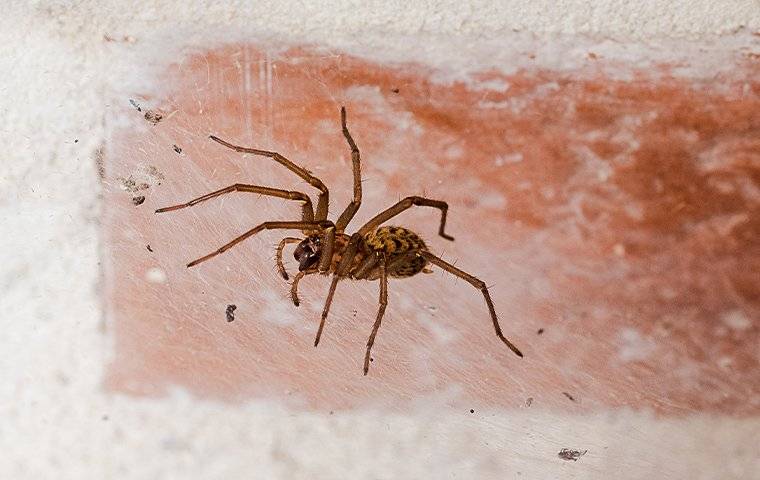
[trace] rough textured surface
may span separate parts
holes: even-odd
[[[758,414],[760,406],[757,396],[759,288],[753,280],[760,268],[757,246],[760,204],[754,179],[760,170],[760,86],[757,67],[747,64],[719,80],[676,79],[663,64],[656,75],[632,69],[631,80],[615,80],[598,71],[595,58],[570,73],[533,69],[511,74],[472,72],[467,80],[431,82],[431,72],[416,64],[394,69],[336,53],[328,55],[297,48],[274,55],[253,48],[233,47],[188,58],[162,75],[164,84],[177,86],[158,106],[171,115],[155,126],[124,100],[117,116],[133,119],[114,133],[105,165],[109,301],[109,315],[116,329],[117,353],[108,382],[113,389],[154,394],[177,382],[199,394],[235,398],[274,397],[324,411],[370,404],[404,410],[422,398],[446,397],[446,403],[464,410],[470,403],[512,409],[531,396],[538,408],[595,411],[602,407],[650,409],[667,414],[708,411],[730,414]],[[440,212],[419,207],[392,220],[426,233],[431,248],[488,281],[507,333],[528,353],[520,362],[496,340],[480,294],[464,281],[455,286],[440,274],[390,282],[390,305],[374,352],[373,379],[359,384],[356,373],[377,303],[377,284],[341,283],[320,350],[310,348],[327,282],[312,276],[301,282],[303,308],[296,310],[286,299],[288,288],[272,268],[273,247],[281,237],[300,232],[264,232],[188,272],[185,265],[265,220],[300,219],[298,204],[244,193],[230,194],[185,210],[153,216],[152,209],[185,201],[240,181],[313,192],[303,180],[265,158],[237,154],[207,139],[209,132],[237,143],[278,151],[303,164],[331,186],[331,218],[335,219],[351,196],[350,153],[339,130],[338,105],[348,107],[350,128],[364,155],[364,204],[349,232],[404,195],[421,193],[450,202],[448,229],[458,240],[452,244],[436,236]],[[235,329],[222,322],[223,306],[233,301],[241,307]],[[143,184],[150,197],[142,209],[130,203],[134,183]],[[579,404],[568,408],[564,390]],[[184,145],[181,156],[171,146]]]
[[[126,99],[142,93],[144,104],[168,99],[158,79],[168,65],[200,50],[239,40],[270,46],[273,54],[286,45],[312,44],[326,55],[336,50],[373,62],[413,62],[435,71],[445,83],[469,72],[497,69],[496,76],[514,75],[531,63],[555,71],[571,71],[592,54],[603,59],[605,74],[626,79],[627,67],[652,68],[667,62],[674,78],[705,82],[728,71],[757,65],[760,12],[753,1],[717,5],[713,2],[598,2],[594,7],[578,2],[514,2],[504,8],[478,2],[442,2],[383,4],[358,12],[358,6],[306,2],[293,6],[211,3],[194,6],[138,4],[125,11],[122,3],[80,2],[74,7],[9,2],[0,21],[0,64],[3,68],[0,137],[5,148],[0,165],[0,265],[0,316],[4,326],[0,367],[7,375],[1,385],[0,476],[7,478],[248,478],[374,477],[379,478],[557,478],[639,478],[653,472],[664,478],[748,478],[760,469],[756,444],[759,426],[755,407],[732,400],[722,409],[712,400],[688,407],[678,415],[652,416],[646,410],[598,408],[581,414],[555,408],[551,413],[526,398],[521,409],[473,405],[474,412],[420,399],[420,407],[402,410],[364,409],[333,413],[293,408],[273,399],[222,401],[159,382],[149,398],[103,390],[106,367],[114,361],[114,319],[104,315],[101,263],[102,188],[97,169],[115,146],[106,142],[106,117],[115,130],[133,125],[120,117]],[[727,167],[707,154],[694,174],[705,178],[696,188],[713,190],[721,201],[710,207],[712,222],[690,206],[694,199],[677,177],[662,185],[681,193],[667,200],[680,224],[673,232],[647,197],[659,191],[627,191],[647,215],[644,231],[672,238],[670,248],[707,253],[727,275],[714,290],[710,282],[689,286],[689,293],[710,308],[692,312],[693,316],[716,315],[725,328],[716,327],[717,349],[752,355],[752,342],[734,350],[730,343],[757,337],[756,298],[733,309],[751,290],[733,265],[757,246],[740,242],[753,217],[746,221],[723,200],[756,195],[756,176],[744,183],[733,172],[756,159],[742,156],[748,146],[736,142],[720,143],[737,162]],[[628,243],[591,244],[596,250],[620,253],[648,276],[642,255],[665,259],[668,255],[635,235]],[[599,205],[609,192],[600,191],[577,213],[595,229],[609,220],[628,221],[625,214]],[[635,332],[621,332],[620,344],[608,345],[630,362],[638,362],[650,341]],[[724,113],[700,106],[673,120],[685,125],[697,113],[700,128],[726,128]],[[662,147],[679,152],[711,151],[687,129]],[[732,82],[711,95],[731,112],[730,126],[741,120],[741,110],[731,110]],[[664,271],[703,274],[709,266],[696,257]],[[715,358],[730,385],[734,367],[740,372],[752,365]],[[244,305],[240,303],[234,323],[225,322],[225,299],[219,306],[219,324],[240,327]],[[589,452],[576,462],[565,462],[556,456],[564,448]],[[575,372],[588,366],[571,364],[580,358],[549,349],[545,354],[562,356]],[[601,140],[596,156],[615,155],[617,146]],[[702,355],[697,340],[673,355]],[[654,141],[658,136],[654,118],[640,127]],[[615,127],[591,110],[585,113],[608,131]],[[647,315],[674,299],[665,291]],[[374,296],[370,290],[358,295],[368,312]],[[474,267],[488,277],[487,260],[475,259]],[[148,270],[148,279],[161,282],[166,271]],[[461,284],[445,283],[448,292],[467,292]],[[701,226],[691,243],[682,233]],[[172,185],[177,197],[193,185]],[[642,173],[620,167],[629,180]],[[491,198],[491,209],[504,208],[499,198]],[[152,182],[157,178],[148,171],[137,172]],[[467,306],[482,312],[476,297]],[[734,289],[733,300],[719,294]],[[540,336],[525,335],[534,346]],[[357,352],[343,351],[341,362]],[[519,157],[504,157],[505,166]],[[139,378],[135,390],[145,392]]]

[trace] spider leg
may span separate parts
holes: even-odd
[[[358,280],[363,279],[370,279],[372,273],[377,273],[373,271],[379,262],[379,259],[377,255],[371,254],[364,259],[357,267],[353,273],[352,277]]]
[[[352,167],[353,175],[353,199],[336,221],[336,228],[338,232],[343,232],[354,216],[360,207],[362,198],[362,191],[360,165],[360,152],[349,131],[346,124],[346,112],[345,107],[341,107],[341,122],[343,134],[351,150]]]
[[[329,192],[327,188],[321,180],[314,176],[306,169],[297,165],[280,154],[275,152],[239,146],[232,144],[213,135],[209,135],[211,139],[220,144],[237,152],[246,153],[268,157],[281,164],[316,188],[321,192],[318,198],[315,220],[319,221],[326,220],[329,198]]]
[[[294,191],[290,191],[262,186],[243,184],[235,184],[193,199],[186,203],[158,209],[154,213],[162,213],[182,209],[231,192],[240,192],[255,193],[292,200],[303,201],[302,221],[307,222],[313,222],[314,216],[311,200],[308,196],[300,192]]]
[[[214,251],[189,263],[187,267],[192,267],[224,252],[246,239],[263,230],[278,229],[298,229],[302,230],[313,229],[322,229],[333,226],[332,222],[327,221],[315,222],[307,222],[286,221],[282,222],[265,222],[251,229]]]
[[[304,276],[316,273],[312,271],[310,272],[303,271],[299,271],[294,278],[291,287],[291,292],[290,290],[292,300],[295,306],[299,306],[300,302],[297,291],[299,282]]]
[[[339,279],[338,275],[333,275],[326,300],[321,317],[320,323],[317,332],[315,339],[314,346],[318,346],[329,310]]]
[[[368,340],[364,362],[363,371],[365,376],[367,375],[370,361],[371,349],[373,345],[383,317],[387,304],[387,282],[386,259],[384,255],[380,261],[379,270],[380,268],[380,285],[379,308],[372,331]]]
[[[328,272],[332,264],[335,236],[335,227],[329,227],[324,230],[324,234],[322,238],[322,243],[321,254],[318,266],[318,270],[320,273],[324,273]]]
[[[318,345],[332,301],[337,285],[338,281],[342,278],[348,275],[353,259],[356,254],[361,237],[358,233],[354,233],[351,237],[347,246],[343,253],[341,260],[337,267],[336,273],[333,274],[331,283],[321,317],[314,344],[315,348]]]
[[[459,269],[427,251],[421,251],[418,253],[431,263],[456,276],[466,281],[481,291],[484,297],[491,316],[496,334],[517,356],[523,357],[521,351],[504,336],[499,325],[494,306],[485,283],[479,279]]]
[[[289,277],[283,263],[283,250],[287,244],[296,243],[300,243],[303,239],[292,237],[285,237],[279,242],[276,252],[276,261],[278,270],[281,275],[287,281]]]
[[[440,236],[448,240],[454,240],[454,238],[444,232],[445,228],[448,206],[446,202],[415,196],[409,196],[375,216],[359,229],[358,233],[364,235],[370,232],[388,220],[413,206],[424,206],[437,208],[441,210],[441,220],[438,233]]]

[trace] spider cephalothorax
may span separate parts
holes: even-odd
[[[325,185],[308,171],[275,152],[237,146],[211,135],[211,139],[235,151],[268,157],[284,166],[320,191],[315,212],[310,198],[303,193],[247,184],[235,184],[181,204],[156,210],[157,213],[182,209],[230,192],[249,192],[303,202],[301,221],[269,221],[256,226],[213,252],[189,263],[187,267],[192,267],[225,251],[262,230],[277,229],[301,230],[306,238],[285,237],[278,245],[276,258],[279,272],[288,281],[289,276],[283,263],[283,250],[289,243],[297,244],[293,254],[299,265],[291,286],[291,296],[295,306],[299,305],[297,291],[299,282],[304,276],[318,273],[333,275],[314,344],[318,345],[338,282],[343,279],[380,281],[379,309],[367,345],[364,362],[364,375],[368,372],[371,350],[387,305],[387,283],[389,277],[402,278],[429,271],[426,267],[431,264],[463,279],[482,292],[491,317],[496,336],[521,358],[523,354],[502,333],[489,292],[484,282],[430,253],[425,243],[417,234],[406,228],[380,225],[413,206],[433,207],[442,211],[438,234],[449,241],[454,238],[444,233],[448,206],[445,202],[416,196],[407,197],[377,215],[351,235],[343,233],[360,206],[362,194],[359,151],[347,128],[345,108],[341,108],[342,132],[351,150],[353,178],[353,199],[335,222],[326,219],[329,193]]]

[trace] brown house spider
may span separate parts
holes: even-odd
[[[235,184],[194,199],[186,203],[158,209],[156,214],[186,208],[230,192],[249,192],[303,202],[301,221],[271,221],[260,224],[209,254],[190,262],[186,267],[192,267],[226,251],[246,239],[266,229],[301,230],[305,238],[286,237],[278,244],[276,258],[278,270],[285,280],[289,278],[282,261],[283,249],[287,244],[298,243],[293,254],[299,265],[299,270],[292,282],[291,295],[294,305],[299,306],[297,291],[298,283],[304,276],[314,274],[333,274],[314,344],[318,345],[338,282],[342,279],[380,281],[379,310],[367,343],[363,371],[366,376],[369,367],[371,350],[387,305],[387,277],[399,278],[410,277],[426,269],[428,263],[435,265],[450,273],[463,279],[481,291],[491,316],[496,335],[518,356],[523,356],[519,349],[503,335],[486,284],[477,278],[457,268],[429,252],[423,240],[413,232],[403,227],[380,226],[385,222],[413,206],[433,207],[442,211],[438,234],[449,241],[454,239],[444,232],[448,207],[446,202],[415,196],[408,197],[376,215],[351,236],[343,232],[360,207],[362,195],[360,167],[360,153],[347,128],[345,107],[341,107],[341,122],[343,134],[350,147],[353,170],[353,199],[335,222],[327,220],[329,191],[326,186],[308,171],[275,152],[237,146],[212,135],[211,139],[235,151],[268,157],[287,168],[320,191],[315,212],[309,197],[304,193],[248,184]]]

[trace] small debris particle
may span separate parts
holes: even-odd
[[[329,414],[332,415],[334,414],[334,411],[330,411]]]
[[[109,420],[109,416],[107,415],[103,415],[102,418],[103,421],[107,421]]]
[[[472,414],[476,411],[474,409],[470,409],[470,413]]]
[[[131,99],[129,101],[132,106],[139,112],[143,111],[142,110],[140,106],[135,100]]]
[[[400,91],[400,89],[398,88],[393,88],[391,91],[396,94],[398,94]]]
[[[182,152],[182,148],[181,148],[175,144],[173,146],[174,151],[179,154],[183,153]]]
[[[592,60],[594,60],[598,59],[598,55],[593,52],[589,52],[588,54],[588,58]]]
[[[138,190],[137,185],[136,187],[136,182],[131,177],[128,179],[120,179],[122,184],[122,188],[127,191],[131,193],[137,192]]]
[[[528,407],[530,407],[532,405],[533,401],[533,397],[528,397],[525,402],[525,406]]]
[[[374,358],[372,357],[370,357],[370,362],[374,362]]]
[[[583,451],[564,448],[558,452],[558,457],[564,460],[568,461],[573,460],[571,461],[576,461],[582,456],[586,454],[588,450],[583,450]]]
[[[159,123],[163,118],[163,114],[158,111],[151,110],[147,110],[144,116],[146,120],[155,125]]]
[[[74,143],[78,143],[79,141],[80,140],[76,139],[75,138]]]
[[[132,198],[132,201],[135,206],[138,206],[142,204],[145,200],[145,196],[136,196]]]
[[[132,174],[128,178],[118,177],[117,179],[120,183],[122,189],[130,193],[135,193],[149,188],[153,185],[161,185],[161,181],[166,177],[154,166],[151,165],[147,166],[141,166]]]
[[[105,179],[105,172],[104,153],[103,148],[98,148],[94,154],[94,158],[97,168],[98,174],[101,180]]]
[[[544,328],[540,328],[537,330],[537,334],[539,335],[542,335],[544,332]]]
[[[226,316],[227,322],[231,322],[235,320],[235,315],[234,313],[237,308],[237,306],[233,304],[231,304],[226,306]]]
[[[153,250],[150,245],[151,244],[147,244],[146,247],[149,252],[153,252]]]
[[[562,392],[564,396],[565,396],[570,400],[574,402],[576,402],[575,401],[574,397],[570,394],[566,392]]]

